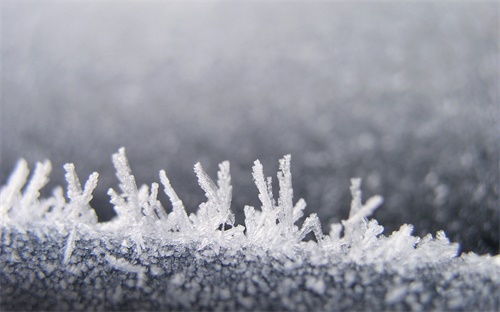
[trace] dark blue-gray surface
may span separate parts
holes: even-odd
[[[158,310],[277,311],[380,311],[384,310],[405,311],[452,311],[496,311],[500,305],[500,299],[496,295],[500,289],[497,267],[485,261],[469,262],[456,258],[441,264],[423,265],[419,268],[402,270],[399,265],[388,263],[381,269],[371,265],[359,265],[349,262],[342,262],[314,265],[307,261],[299,262],[281,261],[267,253],[253,254],[251,250],[222,250],[216,255],[209,246],[200,250],[196,246],[167,244],[148,241],[147,248],[138,255],[134,247],[126,248],[120,241],[103,235],[99,238],[90,236],[78,237],[70,261],[62,265],[66,236],[47,226],[20,231],[15,227],[2,227],[0,263],[1,306],[3,310],[97,310],[102,311],[121,310]],[[132,271],[136,268],[142,270],[142,276]],[[127,264],[114,264],[117,259]],[[290,255],[292,259],[300,256]]]
[[[276,171],[278,157],[291,152],[296,197],[304,197],[309,204],[306,213],[317,212],[324,226],[347,217],[349,199],[348,180],[351,176],[364,177],[367,196],[377,193],[386,197],[384,208],[374,215],[390,232],[403,223],[413,223],[418,236],[444,229],[452,241],[461,243],[465,250],[499,253],[499,145],[500,139],[498,91],[499,53],[499,3],[352,4],[344,3],[246,3],[170,4],[148,3],[2,3],[1,182],[20,156],[32,162],[48,158],[54,163],[52,185],[63,183],[62,164],[73,161],[81,178],[95,170],[102,173],[93,203],[103,220],[111,216],[106,190],[117,183],[109,155],[124,145],[139,184],[157,180],[158,169],[166,169],[176,189],[192,212],[204,197],[190,168],[199,160],[213,175],[220,160],[231,160],[234,186],[233,210],[241,224],[243,205],[259,203],[250,175],[253,160],[260,158],[270,174]]]

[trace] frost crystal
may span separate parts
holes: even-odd
[[[232,191],[229,162],[225,161],[219,165],[216,185],[198,162],[194,167],[199,185],[204,191],[208,201],[200,204],[197,213],[188,216],[182,201],[174,190],[164,170],[159,171],[160,181],[172,205],[172,211],[168,214],[157,199],[159,185],[155,183],[138,188],[123,147],[112,157],[121,194],[111,188],[108,192],[118,216],[110,222],[98,224],[96,214],[89,204],[98,179],[98,173],[92,173],[82,189],[73,164],[65,164],[69,203],[65,201],[57,189],[52,197],[38,202],[39,191],[47,182],[51,167],[50,162],[38,163],[34,173],[25,190],[21,192],[29,172],[25,160],[20,160],[8,181],[1,191],[1,212],[4,220],[12,220],[20,224],[57,220],[68,224],[68,234],[65,263],[75,239],[76,224],[95,225],[94,231],[102,231],[123,238],[125,243],[143,250],[148,239],[157,239],[179,243],[199,243],[200,247],[207,246],[242,249],[251,245],[273,251],[280,250],[292,258],[297,250],[321,253],[326,257],[333,255],[342,256],[351,261],[362,262],[386,262],[398,260],[412,261],[416,264],[424,259],[429,260],[448,259],[457,255],[457,244],[450,244],[441,231],[435,240],[430,235],[422,239],[411,236],[412,226],[404,225],[389,237],[382,236],[383,228],[374,220],[366,219],[384,202],[380,196],[375,196],[362,203],[359,177],[351,180],[352,203],[349,218],[338,224],[332,224],[329,235],[324,235],[317,214],[312,214],[305,219],[300,227],[296,224],[304,216],[305,202],[302,198],[293,204],[292,178],[290,168],[291,158],[288,154],[281,160],[277,177],[279,185],[279,199],[274,199],[272,189],[272,177],[265,178],[262,164],[257,159],[253,167],[253,176],[262,205],[259,211],[250,206],[244,206],[245,226],[237,225],[231,207]],[[314,233],[317,242],[302,242],[309,232]],[[306,246],[317,246],[312,249]]]
[[[7,185],[2,188],[0,194],[0,212],[2,215],[2,217],[6,217],[9,211],[15,207],[18,207],[19,205],[16,201],[20,200],[20,192],[25,183],[28,176],[29,172],[28,166],[26,160],[20,159],[17,164],[7,183]]]
[[[235,217],[231,207],[232,191],[229,161],[220,163],[216,184],[198,162],[194,170],[207,199],[196,212],[188,215],[182,201],[173,188],[164,170],[159,173],[160,182],[173,207],[168,213],[157,198],[160,185],[155,182],[138,188],[123,147],[112,158],[119,184],[119,193],[112,188],[107,192],[118,216],[109,222],[99,223],[90,202],[99,175],[92,172],[83,188],[72,164],[66,164],[67,201],[61,187],[54,189],[52,197],[39,199],[41,189],[47,183],[52,164],[48,161],[38,163],[28,183],[29,170],[26,161],[21,158],[0,194],[2,287],[16,296],[30,296],[38,280],[44,280],[41,292],[49,294],[64,293],[74,299],[74,288],[81,292],[91,283],[99,290],[106,284],[105,300],[92,295],[78,299],[95,308],[117,309],[137,295],[136,288],[151,295],[157,305],[149,306],[136,303],[135,309],[153,310],[168,307],[176,310],[196,307],[202,309],[307,309],[293,300],[291,294],[302,290],[315,295],[302,299],[320,302],[322,310],[341,309],[332,298],[364,293],[366,298],[381,298],[373,309],[463,309],[471,307],[470,303],[462,304],[455,288],[448,288],[457,277],[462,281],[485,281],[494,292],[499,289],[499,258],[469,254],[457,257],[458,245],[450,243],[443,231],[420,238],[412,235],[413,226],[405,224],[388,236],[383,235],[384,228],[374,219],[368,219],[383,202],[382,196],[375,196],[362,203],[360,178],[351,179],[352,202],[349,217],[339,223],[332,224],[327,235],[323,233],[318,216],[313,213],[300,222],[304,216],[305,202],[302,198],[294,203],[289,154],[280,160],[277,178],[279,187],[278,200],[273,197],[271,177],[266,178],[260,161],[255,161],[252,175],[258,191],[261,207],[244,206],[245,226],[235,224]],[[32,307],[40,309],[72,309],[78,306],[60,306],[61,299],[57,294],[54,303]],[[376,276],[391,277],[382,291],[370,288]],[[470,298],[489,298],[488,293],[468,285]],[[436,288],[440,294],[447,294],[445,299],[431,299],[425,288]],[[270,293],[270,302],[264,306],[253,298],[260,293]],[[483,299],[483,309],[498,308],[498,300]],[[427,279],[437,275],[445,284],[432,286]],[[309,233],[314,233],[315,241],[303,241]],[[279,305],[273,305],[273,297],[280,294]],[[363,309],[354,303],[343,309]],[[226,271],[230,284],[219,277]]]
[[[68,184],[68,188],[67,195],[70,200],[69,209],[72,215],[70,217],[71,220],[78,220],[86,223],[93,224],[97,224],[97,217],[94,210],[90,207],[89,203],[92,198],[92,191],[96,188],[98,180],[98,173],[95,172],[90,175],[85,185],[84,190],[82,190],[80,182],[76,174],[74,164],[67,164],[63,166],[66,171],[65,177]]]

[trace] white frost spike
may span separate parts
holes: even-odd
[[[148,185],[144,184],[138,188],[138,197],[140,205],[140,209],[142,216],[145,216],[147,220],[148,219],[153,216],[151,213],[151,211],[148,203],[150,195]]]
[[[73,227],[67,239],[64,255],[63,262],[61,263],[65,265],[68,263],[75,246],[75,240],[76,230],[76,226],[73,226]]]
[[[385,248],[381,250],[380,257],[385,257],[386,261],[390,261],[399,257],[410,254],[414,249],[415,246],[420,239],[411,235],[413,231],[413,226],[408,224],[403,224],[398,231],[393,232],[386,243],[386,246],[390,246],[390,248]]]
[[[227,220],[226,223],[230,225],[234,225],[235,220],[235,216],[230,210],[231,203],[232,199],[232,191],[230,171],[230,165],[229,161],[225,161],[219,165],[218,180],[218,189],[217,194],[220,201],[220,212],[222,216]]]
[[[144,216],[148,221],[157,220],[158,218],[155,213],[154,211],[154,207],[152,207],[150,203],[152,199],[150,194],[147,185],[143,185],[140,189],[139,192],[140,196],[140,200],[142,204],[142,212]],[[154,203],[155,199],[153,199]]]
[[[278,214],[280,223],[283,225],[282,229],[287,233],[292,232],[293,228],[293,192],[291,174],[290,168],[291,156],[287,155],[282,159],[280,161],[280,170],[278,173],[278,179],[280,188],[279,195],[278,206],[279,204],[279,214]]]
[[[259,195],[258,196],[262,204],[262,212],[270,212],[273,210],[272,197],[271,186],[271,182],[272,181],[268,180],[269,184],[266,184],[263,171],[263,167],[260,161],[256,160],[253,167],[253,175],[254,181],[259,191]]]
[[[428,234],[419,241],[418,242],[416,248],[419,252],[411,254],[410,256],[420,262],[432,260],[434,262],[447,261],[457,256],[459,249],[458,244],[450,242],[443,231],[438,231],[436,234],[436,238],[434,239],[431,234]]]
[[[65,211],[64,212],[66,205],[66,200],[64,197],[64,192],[62,187],[58,186],[53,191],[53,195],[52,200],[52,204],[48,207],[51,207],[50,211],[48,211],[44,216],[47,220],[59,219],[64,215]]]
[[[179,198],[172,186],[164,170],[161,170],[159,174],[160,180],[164,188],[164,192],[169,198],[171,202],[173,208],[173,212],[168,215],[169,222],[171,228],[176,228],[176,230],[185,231],[192,230],[192,226],[188,217],[183,203]]]
[[[351,185],[350,189],[352,197],[350,212],[349,217],[350,218],[356,214],[362,207],[361,192],[360,188],[361,184],[361,178],[352,178],[351,181]]]
[[[291,157],[287,154],[280,162],[280,170],[278,173],[278,178],[280,186],[278,206],[276,207],[272,196],[271,181],[270,177],[265,183],[262,165],[258,160],[254,162],[253,173],[254,180],[259,192],[259,198],[262,203],[262,212],[256,211],[252,206],[245,206],[245,224],[247,228],[247,237],[252,243],[260,245],[270,245],[283,246],[292,242],[296,243],[301,241],[307,234],[313,231],[318,242],[322,242],[324,237],[318,217],[315,213],[306,218],[300,231],[294,224],[304,215],[303,211],[306,206],[305,200],[301,199],[293,207],[293,199],[292,180],[290,166]]]
[[[321,224],[317,214],[314,213],[307,217],[303,224],[298,236],[298,241],[302,241],[307,234],[312,231],[313,231],[318,242],[321,242],[323,239],[323,233],[321,228]]]
[[[167,214],[161,205],[161,203],[157,200],[158,190],[159,186],[158,183],[152,183],[151,188],[151,193],[148,202],[151,212],[155,214],[159,220],[166,221],[167,219]]]
[[[116,212],[118,216],[118,219],[126,219],[127,215],[128,215],[126,202],[119,196],[113,188],[110,188],[107,193],[110,197],[110,201],[113,205]]]
[[[208,175],[203,169],[200,163],[199,162],[194,165],[194,170],[197,176],[199,185],[205,192],[206,197],[210,200],[214,201],[214,202],[219,204],[220,203],[220,199],[218,197],[217,187],[210,177]]]
[[[8,213],[10,209],[14,206],[14,202],[16,197],[20,197],[22,187],[26,184],[27,178],[29,174],[29,171],[27,163],[25,159],[20,159],[17,163],[15,168],[8,180],[6,186],[1,189],[0,194],[0,215],[4,215]]]
[[[307,205],[304,199],[300,198],[298,202],[296,204],[293,209],[293,223],[297,222],[300,218],[302,218],[304,214],[303,211]]]
[[[258,228],[257,222],[256,219],[256,214],[257,214],[254,207],[246,205],[244,208],[245,221],[246,233],[247,238],[255,238],[257,234]]]
[[[361,185],[361,178],[352,178],[351,181],[351,185],[350,189],[353,198],[351,204],[351,208],[348,220],[343,220],[342,223],[345,233],[344,238],[350,241],[358,238],[363,235],[363,228],[367,226],[362,224],[367,222],[366,218],[372,214],[383,202],[383,198],[380,196],[373,196],[367,201],[365,205],[362,204],[362,194],[360,189]]]
[[[28,207],[32,204],[38,199],[40,194],[39,191],[45,186],[48,181],[48,177],[52,169],[50,161],[46,160],[42,163],[38,162],[36,165],[33,175],[30,180],[26,189],[23,194],[21,202],[21,206]]]
[[[267,187],[268,197],[270,200],[271,208],[274,209],[275,209],[276,204],[274,198],[272,187],[272,177],[267,177]]]
[[[380,207],[383,202],[383,198],[380,196],[376,195],[367,200],[367,202],[353,215],[347,220],[342,222],[344,226],[345,226],[353,224],[363,220],[369,216],[372,215],[375,210]]]
[[[141,220],[144,226],[151,226],[157,221],[161,220],[166,222],[166,213],[161,214],[161,213],[158,209],[160,205],[157,199],[158,189],[158,183],[152,183],[151,188],[151,192],[146,184],[142,185],[138,192],[140,202],[143,216]]]
[[[125,208],[123,212],[127,215],[127,218],[131,218],[133,220],[138,221],[142,214],[140,209],[141,205],[139,199],[138,191],[135,179],[131,172],[125,152],[125,148],[121,147],[117,153],[112,155],[113,164],[116,170],[116,175],[120,182],[120,187],[127,202],[124,208]]]
[[[329,236],[333,241],[337,241],[340,240],[343,227],[341,224],[337,223],[334,223],[330,225],[330,229]]]
[[[65,178],[68,184],[67,190],[68,188],[67,194],[68,198],[73,202],[76,202],[80,197],[82,193],[82,190],[80,182],[76,173],[74,164],[70,163],[63,165],[63,167],[66,171]]]
[[[93,223],[97,223],[97,217],[95,212],[89,204],[90,200],[93,198],[92,194],[96,187],[97,187],[98,179],[99,174],[97,172],[93,172],[89,177],[85,184],[83,192],[81,198],[82,203],[81,216],[88,222]]]
[[[198,183],[203,190],[205,191],[205,195],[209,200],[213,201],[217,204],[220,204],[219,194],[218,196],[217,192],[217,187],[215,184],[205,171],[199,162],[194,165],[194,172],[196,173],[196,177],[198,177]]]
[[[232,194],[232,189],[230,182],[229,162],[226,161],[219,165],[218,180],[218,187],[216,185],[204,170],[199,162],[194,166],[194,170],[198,178],[198,182],[200,186],[205,192],[208,201],[200,205],[200,210],[195,219],[204,224],[210,228],[217,228],[222,225],[222,230],[224,230],[224,224],[234,225],[234,216],[230,210],[230,206]]]
[[[25,215],[25,217],[29,217],[33,212],[30,208],[34,206],[40,195],[39,191],[48,183],[49,179],[48,177],[52,169],[50,161],[46,160],[42,163],[38,162],[36,165],[35,170],[24,192],[21,201],[22,212],[21,210],[20,213]],[[36,211],[37,216],[40,217],[45,211]]]
[[[65,177],[68,184],[68,188],[67,195],[70,200],[71,208],[70,215],[72,220],[78,220],[91,224],[97,224],[97,217],[94,211],[89,204],[90,200],[93,198],[92,193],[97,186],[99,176],[97,172],[92,173],[85,184],[84,190],[82,190],[80,182],[75,170],[75,165],[71,163],[63,165],[66,172]]]

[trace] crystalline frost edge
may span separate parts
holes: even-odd
[[[255,161],[253,168],[253,178],[259,192],[260,210],[250,206],[244,206],[245,226],[235,224],[234,215],[230,209],[232,192],[229,161],[220,164],[216,184],[198,162],[194,168],[200,186],[204,191],[208,201],[200,204],[198,211],[188,215],[182,201],[174,190],[164,170],[160,171],[159,177],[163,190],[171,201],[172,211],[168,214],[156,197],[160,187],[158,183],[152,183],[151,187],[144,185],[138,189],[123,147],[112,158],[119,184],[120,193],[111,188],[108,192],[117,215],[111,222],[97,223],[95,212],[89,204],[98,179],[98,173],[91,174],[83,189],[75,172],[73,164],[65,164],[68,203],[64,197],[60,187],[55,189],[51,198],[39,199],[39,191],[47,182],[51,167],[50,162],[39,163],[25,188],[29,171],[25,159],[20,160],[6,184],[0,191],[0,212],[2,228],[12,226],[19,228],[54,226],[68,235],[63,263],[68,263],[74,243],[83,232],[89,235],[103,234],[122,239],[124,244],[133,246],[139,251],[144,249],[152,239],[167,244],[194,244],[201,249],[208,246],[217,252],[221,248],[239,250],[246,248],[259,248],[293,259],[298,253],[306,253],[321,263],[332,257],[359,263],[400,263],[413,266],[447,261],[457,256],[458,244],[451,244],[441,230],[434,239],[430,234],[422,238],[411,236],[413,227],[406,224],[388,237],[383,235],[383,227],[375,220],[366,219],[384,202],[381,196],[374,196],[363,204],[361,200],[361,179],[351,179],[352,202],[349,218],[337,224],[332,224],[328,235],[323,234],[318,216],[314,213],[306,217],[300,228],[295,223],[304,216],[305,200],[299,199],[294,205],[290,164],[291,158],[288,154],[281,160],[277,178],[280,186],[278,200],[273,198],[271,177],[265,178],[261,161]],[[314,233],[316,241],[302,241],[309,232]],[[495,262],[499,262],[496,255]]]

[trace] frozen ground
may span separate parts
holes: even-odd
[[[97,310],[101,311],[118,310],[136,311],[141,310],[200,310],[253,311],[271,310],[308,311],[312,308],[318,311],[380,311],[385,310],[412,311],[495,311],[500,305],[498,294],[500,287],[498,269],[476,256],[466,261],[461,259],[434,266],[425,266],[408,271],[404,275],[388,266],[382,270],[373,265],[363,265],[341,262],[313,266],[306,262],[278,261],[265,253],[250,256],[249,249],[242,253],[236,253],[223,250],[217,256],[210,250],[172,246],[155,247],[153,251],[144,250],[158,255],[151,258],[139,257],[130,249],[123,250],[119,242],[107,243],[98,239],[89,240],[84,238],[78,241],[72,261],[67,265],[61,265],[61,254],[49,252],[64,248],[64,238],[52,232],[51,239],[41,239],[31,232],[24,234],[14,232],[9,235],[10,244],[3,241],[0,259],[4,273],[0,277],[2,284],[2,308],[6,310]],[[19,251],[18,259],[7,259],[6,255],[14,249]],[[127,264],[121,267],[110,263],[115,256]],[[29,268],[22,262],[30,262]],[[137,274],[143,274],[140,281]],[[19,248],[20,244],[28,248]]]

